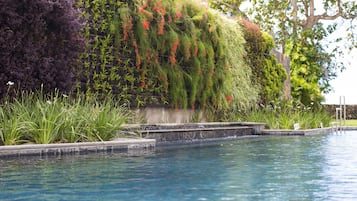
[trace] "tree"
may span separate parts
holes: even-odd
[[[244,0],[212,0],[210,3],[210,5],[211,7],[221,11],[227,14],[237,16],[245,15],[240,9],[240,7]]]
[[[273,1],[263,0],[251,0],[254,6],[249,12],[249,16],[253,17],[255,21],[259,23],[264,30],[275,33],[276,37],[281,44],[284,45],[284,41],[287,41],[292,38],[300,36],[305,32],[311,31],[323,21],[330,20],[328,21],[333,21],[339,18],[346,20],[352,20],[356,18],[357,14],[357,5],[354,0],[327,0],[319,1],[318,4],[313,0],[277,0]],[[347,30],[352,41],[353,41],[352,46],[356,46],[357,44],[354,38],[356,37],[353,31],[356,25],[351,23]],[[325,30],[330,34],[336,30],[336,23],[335,23],[328,26]]]
[[[253,0],[253,7],[250,11],[250,16],[252,16],[256,22],[260,22],[262,29],[274,34],[277,43],[281,45],[281,51],[285,54],[289,55],[291,59],[291,84],[293,97],[305,104],[310,104],[311,102],[318,103],[322,100],[321,92],[327,92],[331,90],[330,81],[336,77],[336,72],[343,69],[342,63],[336,63],[335,54],[340,50],[337,48],[330,52],[322,45],[322,41],[328,36],[336,31],[337,23],[337,19],[344,21],[348,20],[351,22],[346,31],[349,32],[349,48],[355,48],[356,46],[353,20],[357,17],[357,6],[354,0],[345,1],[339,0],[327,0],[316,2],[313,0],[304,1],[300,0],[279,0],[275,1]],[[329,25],[324,27],[323,21],[334,21]],[[337,41],[342,40],[339,37]]]
[[[291,84],[293,97],[305,104],[312,102],[319,103],[322,99],[321,92],[327,92],[331,90],[330,81],[336,77],[336,72],[343,69],[342,64],[336,62],[336,54],[341,51],[338,47],[329,52],[326,47],[321,44],[324,40],[337,29],[337,23],[345,21],[351,22],[347,28],[346,27],[349,49],[357,47],[355,30],[356,26],[354,20],[357,15],[357,6],[355,0],[323,0],[319,1],[311,0],[250,0],[252,7],[247,14],[254,22],[259,24],[263,31],[274,34],[275,41],[280,47],[280,51],[291,58]],[[321,22],[329,21],[333,23],[326,26]],[[215,0],[215,1],[230,3],[226,0]],[[341,41],[341,37],[335,40],[330,42]],[[230,7],[234,7],[232,3]]]

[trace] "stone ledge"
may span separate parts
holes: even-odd
[[[342,130],[353,131],[353,130],[357,130],[357,127],[355,126],[342,126]]]
[[[207,122],[203,123],[173,123],[151,124],[128,124],[124,126],[124,128],[123,132],[134,132],[145,130],[145,131],[150,130],[171,130],[186,129],[184,130],[191,129],[200,129],[200,130],[208,128],[219,128],[242,127],[249,127],[253,128],[255,134],[256,133],[261,133],[261,132],[264,128],[266,124],[265,123],[247,122]]]
[[[213,131],[230,130],[234,130],[249,129],[253,129],[250,127],[244,126],[240,126],[238,127],[217,127],[205,128],[207,127],[200,128],[196,128],[178,129],[168,129],[150,130],[139,130],[138,132],[143,134],[144,133],[160,133],[173,134],[177,132],[198,132],[203,131],[201,132],[208,131]]]
[[[112,141],[98,142],[69,143],[57,144],[32,144],[22,145],[4,146],[0,146],[0,158],[6,158],[28,156],[57,156],[66,155],[94,153],[105,152],[125,152],[139,150],[137,151],[146,150],[150,150],[155,149],[156,141],[152,139],[117,139]]]
[[[219,127],[217,128],[204,128],[182,129],[174,129],[152,130],[143,130],[139,131],[143,138],[150,139],[155,139],[157,143],[161,144],[169,142],[180,142],[185,143],[189,141],[198,140],[216,139],[223,138],[221,139],[232,137],[242,136],[249,135],[254,135],[255,133],[254,129],[250,127]]]
[[[292,136],[304,136],[308,135],[327,134],[335,132],[333,131],[335,130],[331,127],[328,127],[326,128],[309,129],[303,130],[263,130],[261,134],[262,135],[270,135],[275,136],[273,135],[287,136],[291,135]]]

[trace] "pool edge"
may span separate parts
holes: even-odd
[[[103,152],[110,153],[139,153],[145,151],[150,151],[155,149],[156,144],[156,140],[152,139],[134,139],[122,138],[120,139],[116,139],[112,141],[94,142],[67,143],[55,144],[28,144],[22,145],[0,146],[0,159],[13,158],[20,158],[28,156],[42,157],[46,157],[68,155],[82,155],[92,153],[99,153]]]

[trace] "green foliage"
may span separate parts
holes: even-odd
[[[238,117],[244,121],[257,122],[263,122],[267,124],[266,126],[271,129],[293,129],[293,125],[296,123],[299,123],[301,129],[306,129],[319,128],[321,123],[325,126],[329,126],[332,119],[328,112],[322,109],[313,110],[311,106],[309,107],[303,106],[300,104],[287,103],[285,102],[275,106],[269,105],[262,108],[256,109],[246,114],[242,117]]]
[[[1,120],[0,125],[0,145],[10,145],[17,144],[21,142],[21,133],[24,129],[24,127],[23,123],[19,121],[19,116],[21,116],[21,114],[17,113],[13,116],[10,116],[9,110],[11,110],[11,108],[7,107],[5,108],[1,107],[0,110],[0,116]]]
[[[240,7],[244,0],[210,0],[210,7],[218,10],[226,14],[230,15],[241,16],[245,16],[245,15],[240,9]]]
[[[251,19],[260,24],[263,30],[269,33],[274,33],[275,41],[280,45],[283,53],[291,58],[291,75],[292,97],[306,104],[310,102],[319,103],[322,99],[322,92],[326,93],[331,90],[330,81],[336,77],[336,72],[345,69],[343,65],[337,62],[343,54],[341,54],[341,43],[337,44],[345,37],[346,41],[342,48],[348,47],[350,49],[356,46],[355,37],[356,26],[349,22],[350,26],[346,26],[346,32],[338,35],[336,41],[330,41],[326,40],[328,36],[337,30],[337,23],[344,23],[341,21],[348,21],[352,22],[356,17],[356,1],[352,0],[347,0],[342,3],[338,1],[323,0],[318,2],[314,1],[299,1],[277,0],[273,1],[259,0],[251,0],[253,6],[249,13]],[[334,43],[335,48],[320,45],[329,42]],[[322,20],[327,20],[331,22],[327,27],[322,24]],[[336,19],[337,15],[339,20]]]
[[[270,54],[271,50],[273,49],[275,45],[273,39],[268,33],[262,32],[258,26],[247,20],[241,20],[240,22],[244,29],[244,35],[246,42],[245,46],[246,52],[245,58],[247,62],[252,70],[252,74],[251,79],[257,81],[256,86],[259,90],[260,103],[266,104],[272,101],[277,101],[281,96],[284,86],[284,82],[287,76],[285,70],[281,64],[277,62],[276,57]]]
[[[244,47],[244,36],[240,26],[235,20],[230,20],[222,18],[217,18],[217,23],[221,28],[221,34],[222,46],[225,57],[226,58],[225,63],[221,64],[230,70],[231,77],[229,81],[225,86],[224,84],[223,89],[227,91],[231,91],[231,94],[227,94],[232,96],[231,107],[236,108],[242,109],[246,109],[252,107],[257,101],[258,91],[254,83],[252,82],[251,77],[252,71],[246,63],[245,63],[243,55],[245,54]],[[222,98],[228,98],[227,96]]]
[[[262,86],[264,87],[262,90],[261,97],[262,103],[268,104],[266,103],[273,101],[277,101],[281,99],[284,88],[284,82],[287,77],[287,73],[282,64],[277,61],[276,57],[270,54],[270,53],[275,46],[273,38],[265,32],[263,32],[262,35],[264,39],[265,47],[265,51],[264,49],[265,55],[263,69],[263,73]]]
[[[353,120],[349,119],[351,120],[346,120],[346,125],[349,126],[357,126],[357,120]]]
[[[288,46],[290,51],[291,59],[291,81],[292,95],[295,100],[298,100],[305,105],[309,105],[311,103],[318,105],[323,100],[322,91],[323,87],[318,84],[320,84],[320,80],[324,73],[321,63],[322,55],[323,55],[317,47],[311,44],[303,43],[297,43],[292,46]]]
[[[36,93],[30,92],[23,92],[16,97],[12,102],[6,101],[0,106],[0,123],[1,127],[0,132],[0,145],[10,145],[28,143],[47,144],[47,143],[70,142],[97,141],[103,141],[110,140],[116,136],[122,125],[129,117],[129,113],[124,108],[119,106],[109,96],[105,101],[97,102],[97,98],[86,98],[78,95],[75,99],[65,96],[61,96],[56,92],[52,94],[46,95],[41,91]]]

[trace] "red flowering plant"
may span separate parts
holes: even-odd
[[[201,8],[199,4],[192,1],[184,1],[176,2],[172,0],[134,0],[134,4],[126,3],[131,17],[121,18],[122,30],[124,34],[119,37],[126,39],[118,45],[118,49],[124,47],[129,48],[125,55],[130,58],[128,64],[135,68],[128,68],[129,73],[135,77],[135,87],[141,92],[145,91],[146,94],[154,93],[167,98],[168,104],[176,108],[186,107],[199,108],[203,108],[207,106],[216,106],[224,101],[225,94],[231,93],[223,89],[229,74],[229,69],[222,65],[225,61],[224,55],[220,46],[219,34],[215,19],[208,13],[206,9]],[[217,101],[215,97],[223,97],[223,101]],[[229,102],[233,100],[228,99]]]
[[[231,95],[227,95],[226,97],[226,101],[229,103],[232,102],[233,98]]]

